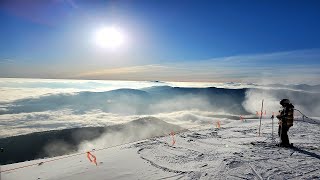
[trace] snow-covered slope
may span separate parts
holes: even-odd
[[[184,129],[179,126],[167,123],[157,118],[148,116],[136,119],[126,123],[103,127],[87,127],[67,129],[32,133],[25,135],[16,136],[0,139],[0,147],[4,147],[4,151],[0,153],[0,164],[4,165],[9,164],[42,158],[59,156],[77,152],[78,151],[84,151],[93,148],[99,148],[108,146],[112,146],[135,141],[166,134],[171,131],[179,131]],[[21,151],[23,148],[23,154]]]
[[[189,131],[176,134],[175,136],[176,143],[172,146],[172,136],[167,136],[155,138],[106,149],[97,149],[91,153],[96,156],[98,165],[96,166],[87,159],[86,153],[81,153],[53,158],[47,159],[42,159],[20,163],[7,165],[1,167],[1,180],[22,179],[68,179],[72,180],[93,179],[320,179],[320,155],[319,151],[320,143],[320,128],[319,124],[314,124],[298,121],[297,120],[289,132],[290,140],[297,148],[293,149],[281,148],[274,146],[275,142],[272,139],[272,128],[271,120],[264,119],[262,125],[262,133],[259,138],[258,131],[259,120],[254,119],[243,121],[227,121],[231,123],[227,123],[222,120],[220,129],[215,128],[213,124],[206,126],[202,126],[200,130],[196,128]],[[276,133],[277,128],[275,122],[274,127],[275,131],[274,136],[276,141],[278,141]]]

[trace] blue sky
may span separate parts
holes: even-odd
[[[320,23],[320,1],[255,1],[251,0],[201,1],[182,0],[144,1],[84,1],[70,0],[16,1],[3,0],[0,4],[0,77],[64,78],[141,80],[204,81],[274,81],[319,83],[320,65]],[[115,26],[120,28],[127,38],[123,46],[114,51],[99,48],[93,41],[93,35],[96,30],[106,26]]]

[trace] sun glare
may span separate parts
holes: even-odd
[[[120,47],[124,42],[124,36],[123,34],[118,28],[114,27],[103,27],[95,32],[94,39],[96,44],[100,47],[110,49],[115,49]]]

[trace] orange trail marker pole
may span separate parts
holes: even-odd
[[[216,127],[219,128],[220,128],[220,124],[221,126],[220,121],[219,119],[216,123]]]
[[[87,153],[87,158],[88,158],[91,163],[92,161],[90,157],[90,154],[92,153],[88,152]]]
[[[243,119],[242,115],[240,115],[240,119],[243,123],[244,121],[244,117]]]
[[[97,167],[96,157],[97,156],[95,156],[88,151],[87,154],[87,158],[88,158],[90,162],[93,162]],[[92,156],[93,160],[91,158]]]
[[[261,133],[261,121],[263,113],[263,106],[264,100],[262,100],[262,104],[261,111],[260,119],[259,132],[259,137]]]
[[[174,131],[171,131],[170,135],[172,136],[172,147],[174,145],[176,141],[175,142],[174,135],[175,135]]]

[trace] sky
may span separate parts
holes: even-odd
[[[251,0],[207,0],[198,1],[164,0],[160,1],[152,0],[124,0],[102,1],[95,0],[89,1],[67,0],[1,0],[0,5],[0,77],[29,78],[92,79],[117,80],[149,80],[172,81],[234,82],[292,83],[320,84],[320,23],[320,1],[272,0],[255,1]],[[96,32],[106,27],[115,27],[123,35],[123,42],[119,47],[111,49],[100,47],[95,39]]]

